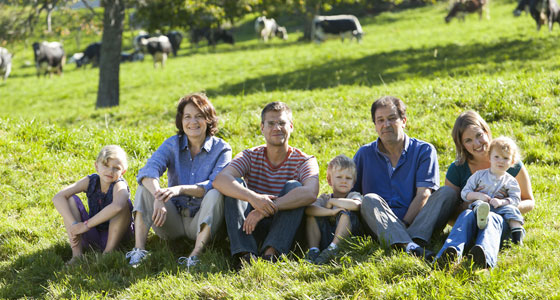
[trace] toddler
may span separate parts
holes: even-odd
[[[123,237],[132,235],[132,220],[131,216],[132,206],[129,196],[129,188],[122,176],[127,170],[127,159],[124,150],[118,146],[110,145],[104,147],[98,155],[95,164],[96,174],[89,175],[63,189],[54,196],[53,202],[57,210],[61,215],[68,235],[72,251],[72,259],[67,263],[72,264],[82,255],[84,247],[91,246],[101,249],[105,253],[109,252],[116,248]],[[85,192],[88,199],[89,214],[87,213],[81,199],[75,195],[81,192]]]
[[[499,137],[491,141],[489,148],[490,162],[490,168],[475,172],[468,180],[461,193],[461,198],[468,202],[472,202],[469,208],[476,212],[477,225],[480,229],[484,229],[487,225],[489,212],[492,211],[502,216],[508,223],[511,229],[512,242],[516,244],[521,244],[524,234],[524,230],[522,226],[524,220],[518,208],[517,207],[520,201],[520,188],[517,180],[506,171],[519,160],[519,150],[515,143],[512,139],[505,137]]]
[[[308,244],[310,248],[307,253],[305,259],[310,262],[317,264],[326,264],[338,254],[338,243],[343,239],[351,234],[360,234],[361,230],[358,215],[354,212],[359,210],[361,205],[362,197],[358,192],[349,192],[354,185],[356,178],[356,167],[353,160],[343,155],[339,155],[329,162],[327,170],[327,179],[328,183],[332,188],[332,194],[323,194],[311,205],[306,208],[306,229]],[[323,249],[321,253],[319,249]]]

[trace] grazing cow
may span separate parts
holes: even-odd
[[[183,37],[181,33],[177,31],[171,31],[166,34],[171,44],[174,56],[177,56],[177,53],[180,48],[180,45],[182,41]]]
[[[482,19],[483,10],[487,11],[486,12],[487,19],[490,19],[489,0],[459,0],[454,2],[448,14],[445,18],[445,22],[449,23],[453,17],[457,17],[459,20],[464,21],[464,13],[472,13],[476,12],[479,14],[479,18]]]
[[[144,60],[144,56],[141,51],[135,51],[132,53],[121,52],[121,57],[120,61],[123,62],[129,62],[142,61]]]
[[[514,16],[519,16],[524,9],[528,6],[529,8],[529,12],[535,21],[537,26],[538,31],[542,25],[548,24],[549,31],[552,31],[553,26],[554,22],[558,22],[560,25],[560,7],[556,0],[519,0],[518,5],[514,11]]]
[[[140,44],[140,40],[143,39],[147,39],[151,37],[153,37],[147,33],[143,31],[139,31],[141,32],[136,36],[134,37],[133,42],[134,49],[137,51],[142,51],[142,48]]]
[[[221,40],[225,43],[230,43],[228,44],[234,45],[235,41],[234,42],[234,37],[231,31],[218,28],[217,29],[211,28],[196,28],[191,31],[191,43],[196,47],[200,41],[204,38],[208,41],[209,46],[215,47],[217,43]]]
[[[143,51],[148,53],[153,56],[154,68],[156,68],[158,61],[163,69],[167,57],[172,51],[172,47],[170,42],[167,36],[161,35],[161,36],[146,38],[140,38],[140,44]]]
[[[4,77],[3,78],[4,83],[5,82],[11,72],[12,60],[13,55],[9,53],[10,52],[6,49],[2,47],[0,47],[0,76]]]
[[[255,31],[264,42],[267,42],[269,38],[276,36],[284,40],[288,40],[288,36],[286,28],[278,25],[274,18],[267,18],[264,16],[260,16],[255,21]]]
[[[36,42],[32,45],[34,52],[35,61],[37,70],[37,76],[40,76],[41,72],[51,75],[54,70],[60,75],[62,74],[64,64],[66,59],[64,50],[61,43],[55,42],[48,42],[44,41],[40,43]]]
[[[336,15],[334,16],[315,16],[312,23],[312,37],[317,43],[325,40],[327,34],[339,35],[343,41],[346,34],[351,34],[352,38],[356,38],[357,41],[360,42],[363,34],[363,30],[359,21],[354,15]]]
[[[101,42],[96,42],[87,46],[83,53],[83,55],[80,59],[76,60],[77,67],[80,67],[89,63],[90,62],[92,63],[92,67],[96,67],[99,65],[101,50]]]

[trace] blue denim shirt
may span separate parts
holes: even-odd
[[[405,146],[397,164],[394,170],[388,157],[379,150],[379,139],[363,146],[359,149],[354,157],[354,161],[357,167],[357,179],[353,191],[356,191],[363,195],[370,193],[374,193],[382,197],[388,204],[399,219],[403,218],[416,194],[416,189],[419,187],[429,188],[433,190],[437,190],[439,186],[439,168],[436,149],[429,143],[405,136]]]
[[[232,151],[230,145],[223,140],[213,136],[207,136],[200,152],[193,159],[188,147],[188,140],[185,134],[173,136],[164,141],[160,147],[156,150],[148,160],[145,166],[138,171],[137,180],[141,186],[143,178],[147,177],[158,179],[167,169],[168,175],[168,187],[180,185],[196,185],[204,188],[207,193],[212,187],[212,183],[218,173],[231,161]]]

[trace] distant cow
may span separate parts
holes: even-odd
[[[529,7],[529,12],[535,21],[537,26],[538,31],[542,25],[548,24],[549,31],[552,31],[553,26],[554,22],[558,22],[560,25],[560,7],[556,0],[519,0],[518,5],[514,11],[514,16],[519,16],[524,9],[525,11],[525,7]]]
[[[141,51],[135,51],[132,53],[121,52],[121,57],[120,61],[123,62],[129,62],[142,61],[144,60],[144,56]]]
[[[134,37],[133,42],[134,49],[138,51],[142,51],[142,48],[140,44],[140,40],[143,39],[147,39],[151,37],[153,37],[147,33],[143,31],[139,31],[141,32],[136,36]]]
[[[360,42],[363,34],[363,30],[359,21],[354,15],[336,15],[334,16],[315,16],[312,25],[312,36],[315,41],[320,42],[325,40],[327,34],[338,35],[340,36],[343,42],[345,35],[349,34],[359,42]]]
[[[472,13],[476,12],[479,14],[479,18],[482,19],[483,10],[487,11],[486,12],[487,19],[490,19],[490,13],[488,4],[489,0],[459,0],[454,2],[448,14],[445,18],[445,22],[449,23],[454,16],[463,21],[464,21],[464,13]]]
[[[235,41],[234,42],[234,37],[231,31],[219,28],[216,29],[212,28],[196,28],[191,31],[191,43],[196,46],[202,39],[206,39],[209,46],[215,47],[218,42],[221,41],[234,45]]]
[[[6,80],[11,72],[12,60],[13,55],[9,53],[10,52],[6,49],[2,47],[0,47],[0,76],[4,77],[3,78],[3,81],[7,81]]]
[[[80,67],[87,64],[91,62],[92,63],[92,67],[96,67],[99,65],[101,50],[101,42],[96,42],[87,46],[83,53],[83,56],[79,59],[76,60],[77,67]]]
[[[32,45],[34,52],[35,61],[37,70],[37,76],[41,76],[40,75],[42,71],[44,75],[48,74],[51,75],[54,70],[60,75],[62,74],[64,64],[66,59],[64,50],[61,43],[55,42],[48,42],[44,41],[40,43],[36,42]]]
[[[158,61],[163,69],[168,55],[172,52],[172,48],[171,44],[169,40],[166,36],[162,35],[161,36],[146,38],[140,38],[140,44],[143,51],[148,53],[153,56],[154,68],[156,68]]]
[[[268,42],[268,39],[276,36],[284,40],[288,40],[288,36],[286,28],[278,25],[274,18],[267,18],[264,16],[260,16],[255,21],[255,31],[264,42]]]
[[[183,37],[181,33],[177,31],[171,31],[166,34],[171,44],[174,56],[177,56],[177,53],[180,48],[180,45],[182,41]]]

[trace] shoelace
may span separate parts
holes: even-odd
[[[136,258],[137,256],[141,256],[138,258],[141,258],[147,255],[148,251],[136,248],[126,253],[125,258],[129,259]]]
[[[186,266],[188,271],[190,271],[190,267],[195,266],[199,261],[197,257],[196,256],[193,256],[189,257],[179,257],[178,262],[178,264]]]

